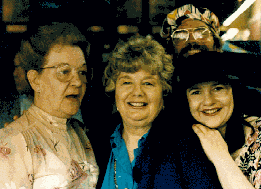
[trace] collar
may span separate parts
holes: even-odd
[[[44,111],[33,104],[32,105],[28,110],[30,113],[38,115],[37,117],[39,117],[43,122],[47,122],[49,124],[45,124],[52,130],[56,129],[63,130],[67,130],[67,124],[66,126],[67,119],[63,118],[56,117],[49,114]]]
[[[121,143],[120,143],[123,138],[122,139],[122,135],[123,125],[121,124],[119,124],[116,128],[114,132],[113,133],[110,138],[111,138],[111,144],[112,148],[114,148],[118,147]],[[139,139],[138,144],[139,147],[145,142],[150,130]]]

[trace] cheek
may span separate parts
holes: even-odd
[[[115,93],[115,99],[116,105],[120,105],[118,104],[122,103],[123,99],[125,95],[124,96],[124,91],[116,88]]]
[[[149,100],[153,105],[154,108],[157,109],[161,109],[163,106],[163,98],[162,93],[157,92],[153,92],[148,94]]]
[[[181,44],[177,45],[176,46],[173,42],[173,45],[177,53],[181,52],[181,51],[185,46],[185,42],[182,46]]]
[[[227,100],[227,105],[226,105],[228,109],[228,113],[227,113],[229,117],[231,117],[234,107],[234,102],[233,97],[229,98]]]
[[[198,104],[196,100],[194,99],[188,99],[188,103],[189,107],[191,113],[193,114],[193,112],[195,112],[197,110]]]
[[[86,84],[83,84],[82,87],[82,98],[83,98],[86,92]]]

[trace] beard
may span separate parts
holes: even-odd
[[[212,51],[214,50],[210,49],[205,45],[200,45],[196,43],[190,44],[192,43],[188,43],[180,52],[180,53],[175,52],[179,55],[176,56],[181,57],[185,57],[185,58],[189,56],[200,52]]]

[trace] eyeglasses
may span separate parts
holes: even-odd
[[[79,69],[78,70],[74,67],[73,67],[68,64],[60,64],[60,65],[49,67],[44,67],[39,69],[45,69],[54,68],[58,69],[56,71],[56,77],[59,81],[64,82],[69,82],[73,77],[73,70],[75,70],[79,76],[80,80],[84,83],[87,83],[87,65],[85,64]]]
[[[207,27],[201,27],[197,28],[193,28],[179,29],[174,31],[171,36],[175,44],[180,43],[185,43],[189,38],[189,33],[193,33],[192,34],[195,40],[200,41],[204,41],[210,37],[211,35],[212,37],[211,32]]]

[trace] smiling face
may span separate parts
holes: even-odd
[[[225,125],[228,120],[229,120],[231,116],[233,111],[234,105],[232,90],[230,86],[218,84],[214,82],[208,82],[206,83],[202,83],[195,85],[191,88],[187,90],[187,96],[189,104],[190,111],[192,115],[196,120],[202,124],[211,128],[219,128]]]
[[[200,40],[202,41],[196,40],[195,40],[191,32],[190,32],[188,40],[186,42],[182,42],[175,44],[174,42],[173,44],[175,48],[176,53],[186,57],[193,54],[198,53],[202,51],[213,51],[215,50],[214,43],[214,39],[212,34],[209,38],[208,38],[205,40]],[[184,19],[176,30],[194,28],[205,27],[209,28],[208,27],[204,22],[197,20],[185,19],[185,21]]]
[[[72,77],[70,81],[64,82],[57,79],[57,68],[48,68],[43,70],[38,79],[39,87],[39,92],[35,92],[35,105],[50,114],[57,117],[65,118],[69,118],[73,115],[77,113],[86,90],[86,84],[81,79],[80,75],[81,71],[87,71],[87,69],[84,55],[82,51],[79,47],[75,46],[69,46],[55,45],[49,52],[45,58],[44,68],[56,66],[61,65],[68,65],[76,69],[72,69]],[[61,73],[58,74],[61,75]]]
[[[117,79],[116,84],[116,88],[115,95],[116,103],[118,110],[121,115],[124,124],[133,127],[142,127],[151,126],[151,124],[158,114],[162,108],[163,104],[162,90],[162,86],[158,75],[152,75],[148,71],[141,70],[134,73],[121,72]]]

